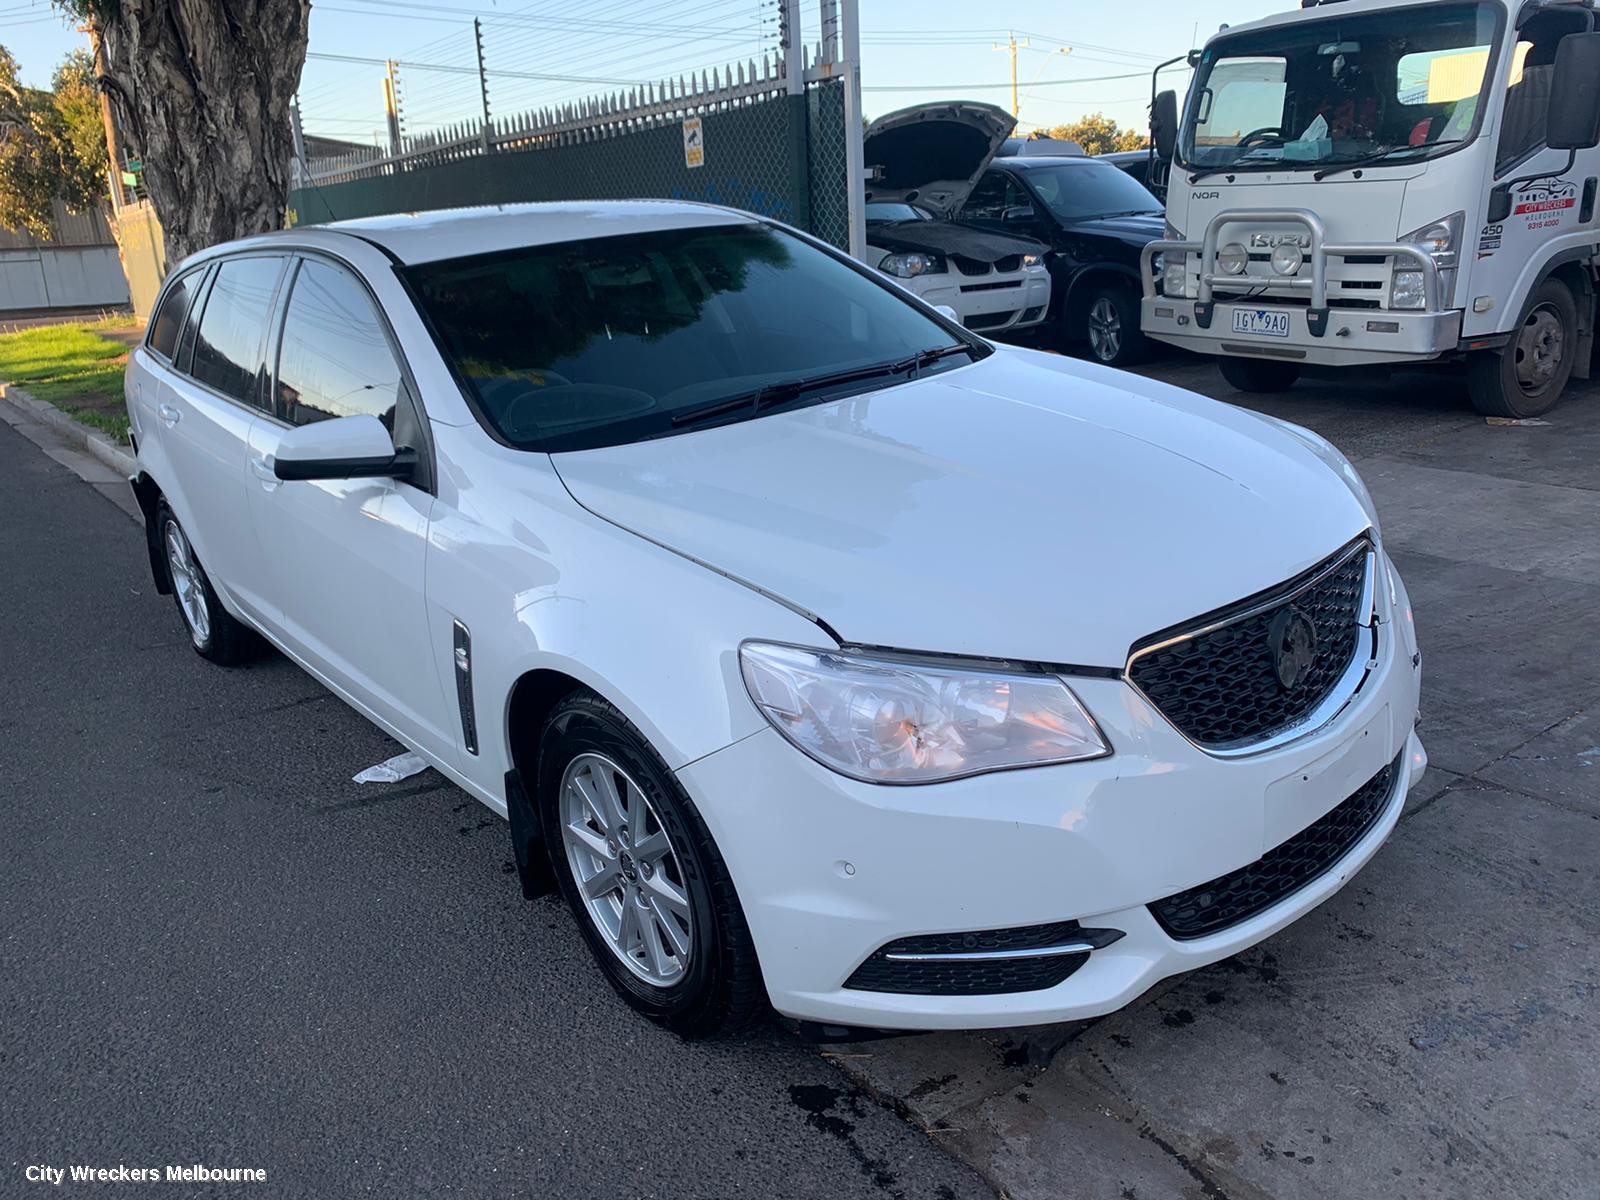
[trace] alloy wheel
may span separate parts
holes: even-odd
[[[616,761],[598,753],[576,755],[564,771],[560,791],[560,817],[566,859],[584,906],[612,953],[643,981],[658,987],[669,987],[682,978],[694,949],[694,921],[682,867],[673,844],[642,788]]]
[[[1519,333],[1514,352],[1516,373],[1519,385],[1525,393],[1534,394],[1542,390],[1559,374],[1564,360],[1566,339],[1560,315],[1552,305],[1542,304],[1532,312]]]
[[[1116,306],[1109,297],[1103,295],[1096,298],[1090,308],[1088,316],[1088,332],[1091,348],[1096,358],[1103,362],[1114,360],[1120,351],[1122,343],[1122,330],[1121,319]]]
[[[211,621],[204,583],[195,557],[184,533],[175,520],[167,520],[164,539],[169,570],[180,609],[196,646],[204,648],[211,638]]]

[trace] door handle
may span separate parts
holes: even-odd
[[[170,427],[176,425],[181,417],[181,411],[174,405],[164,403],[159,406],[158,411],[161,420]]]
[[[275,485],[281,482],[277,477],[274,470],[274,457],[269,454],[266,455],[251,455],[250,460],[250,469],[257,478]]]

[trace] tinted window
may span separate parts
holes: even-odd
[[[189,308],[203,278],[203,270],[194,270],[177,279],[168,290],[151,324],[148,343],[151,348],[169,360],[174,358],[179,335]]]
[[[278,392],[280,415],[297,426],[328,418],[364,414],[376,416],[393,432],[395,411],[403,374],[364,287],[347,270],[315,260],[306,260],[297,273],[290,296],[279,353]]]
[[[959,215],[965,219],[1000,221],[1007,208],[1026,203],[1026,198],[1020,197],[1017,188],[1006,174],[999,172],[988,172],[979,180],[970,193]]]
[[[1160,205],[1142,185],[1125,173],[1108,164],[1084,162],[1080,164],[1037,168],[1029,170],[1026,177],[1041,203],[1062,221],[1122,213],[1160,211]]]
[[[927,214],[912,204],[896,202],[868,202],[864,209],[865,220],[869,222],[889,222],[910,221],[928,219]]]
[[[406,273],[447,354],[489,423],[513,444],[559,451],[617,444],[677,431],[674,415],[751,395],[763,387],[899,362],[922,350],[951,345],[952,335],[900,294],[804,242],[760,224],[740,224],[657,231],[541,246],[412,267]],[[960,367],[971,357],[960,354],[928,366],[930,371]],[[858,392],[900,381],[878,375],[853,387]],[[741,407],[728,420],[755,414]]]
[[[285,261],[280,257],[252,256],[221,262],[203,311],[193,352],[191,372],[196,379],[229,396],[252,404],[259,401],[257,382],[262,371],[266,331],[278,278]]]

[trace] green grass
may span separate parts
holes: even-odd
[[[0,380],[19,385],[37,399],[47,401],[78,419],[109,434],[126,444],[128,424],[123,397],[123,375],[130,341],[137,335],[138,327],[123,319],[94,321],[41,327],[0,335]]]

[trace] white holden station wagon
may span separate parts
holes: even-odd
[[[1328,442],[1299,427],[1108,369],[985,341],[825,244],[750,214],[682,202],[514,206],[383,217],[252,238],[196,254],[172,275],[126,379],[152,568],[203,657],[232,664],[266,640],[462,788],[507,818],[524,893],[560,888],[608,981],[641,1012],[690,1036],[732,1027],[765,1009],[828,1026],[890,1029],[1004,1026],[1095,1016],[1122,1006],[1161,979],[1255,944],[1331,896],[1377,851],[1426,761],[1415,734],[1420,662],[1408,599],[1359,476]]]

